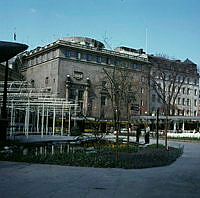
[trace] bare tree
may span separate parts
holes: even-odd
[[[177,62],[173,61],[170,61],[166,59],[162,58],[164,60],[162,60],[164,64],[158,64],[153,66],[155,66],[152,70],[150,74],[150,80],[151,86],[157,95],[161,100],[163,106],[163,112],[166,117],[165,122],[165,145],[167,149],[167,134],[169,127],[169,123],[168,116],[173,115],[175,114],[175,110],[178,109],[175,103],[183,85],[185,81],[185,75],[180,70]]]
[[[111,103],[116,134],[116,142],[118,143],[119,139],[120,127],[120,121],[122,117],[127,120],[127,127],[128,131],[127,138],[127,143],[129,143],[129,138],[130,134],[129,134],[130,112],[130,107],[132,103],[136,101],[136,97],[138,99],[139,91],[144,84],[138,77],[137,79],[138,75],[137,72],[132,72],[134,71],[122,65],[118,65],[120,66],[115,66],[112,68],[103,68],[103,72],[105,73],[105,77],[104,79],[106,83],[104,85],[106,90],[107,90]]]

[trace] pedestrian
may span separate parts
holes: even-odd
[[[139,125],[136,130],[136,142],[139,143],[139,138],[141,134],[141,130]]]
[[[145,129],[145,144],[149,144],[149,140],[150,132],[150,127],[148,125]]]

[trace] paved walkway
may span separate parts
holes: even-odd
[[[9,162],[0,162],[0,197],[3,198],[55,198],[112,198],[180,198],[200,198],[200,144],[187,143],[183,143],[185,147],[185,153],[176,162],[169,166],[154,168],[140,169],[136,170],[92,168],[70,167],[65,166],[49,165],[23,163]]]

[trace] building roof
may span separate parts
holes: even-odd
[[[65,37],[58,39],[61,40],[65,41],[79,44],[88,46],[101,48],[105,48],[104,44],[101,42],[91,38],[85,37]]]
[[[64,37],[59,39],[54,42],[47,45],[43,47],[38,47],[28,52],[23,53],[23,58],[28,57],[34,56],[50,49],[51,49],[62,46],[68,46],[71,48],[77,48],[86,50],[93,51],[103,54],[115,56],[119,56],[122,58],[126,58],[131,59],[137,61],[141,61],[144,63],[148,63],[149,65],[148,57],[145,53],[143,54],[139,54],[138,52],[134,54],[130,54],[120,51],[120,52],[113,50],[109,50],[104,48],[104,44],[96,40],[90,38],[84,37]]]
[[[191,64],[196,65],[196,64],[187,58],[184,62],[184,63],[189,64]]]

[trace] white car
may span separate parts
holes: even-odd
[[[120,133],[127,133],[128,132],[127,128],[121,128],[120,131]],[[114,131],[114,134],[117,134],[117,131]]]
[[[119,132],[123,133],[127,133],[128,132],[127,128],[123,128],[119,130],[121,131]]]

